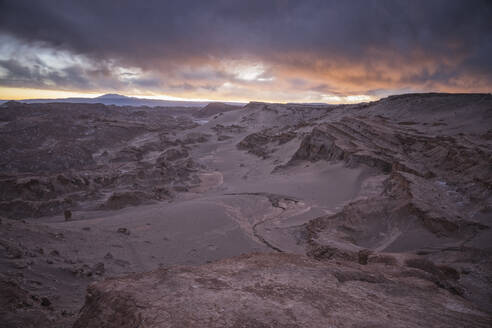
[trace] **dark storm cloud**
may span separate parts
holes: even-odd
[[[184,80],[190,75],[192,79],[208,79],[227,80],[232,77],[222,70],[193,72],[193,68],[210,65],[221,59],[244,59],[263,62],[272,68],[272,72],[289,81],[315,79],[312,83],[322,89],[333,89],[333,84],[355,85],[371,82],[376,90],[378,85],[432,83],[444,86],[455,83],[449,81],[467,79],[481,88],[490,86],[492,76],[492,1],[457,1],[453,0],[411,1],[250,1],[82,1],[3,0],[0,4],[0,32],[7,33],[27,42],[42,42],[52,48],[66,50],[97,60],[113,60],[121,64],[157,72],[161,76]],[[183,65],[192,68],[181,72]]]
[[[91,89],[91,82],[84,76],[86,75],[81,68],[76,66],[68,67],[58,71],[43,71],[43,63],[39,62],[35,63],[32,67],[28,67],[13,58],[9,60],[0,60],[0,67],[6,70],[12,78],[6,78],[2,79],[2,83],[4,86],[15,87],[26,87],[37,88],[42,87],[49,88],[55,85],[69,85],[76,89]]]

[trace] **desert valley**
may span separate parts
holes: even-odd
[[[0,0],[0,328],[490,328],[492,319],[492,0],[438,0],[260,0],[98,1]]]
[[[406,94],[353,105],[316,105],[261,103],[253,102],[240,106],[212,103],[202,108],[141,107],[64,103],[30,104],[7,102],[0,107],[1,159],[0,245],[1,313],[3,327],[231,327],[458,327],[488,327],[491,323],[492,244],[491,215],[492,187],[492,96],[488,94]]]

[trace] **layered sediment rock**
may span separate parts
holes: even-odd
[[[269,158],[271,154],[276,150],[274,146],[280,146],[294,139],[298,135],[291,129],[266,129],[256,133],[250,134],[244,138],[241,142],[237,144],[238,149],[242,150],[246,150],[250,153],[264,159]]]

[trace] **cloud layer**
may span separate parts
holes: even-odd
[[[290,101],[320,101],[355,95],[379,96],[402,91],[471,91],[491,92],[492,77],[492,3],[488,1],[394,1],[281,1],[118,1],[63,1],[55,3],[48,1],[5,0],[0,2],[0,86],[93,91],[116,91],[133,94],[151,93],[196,98]]]

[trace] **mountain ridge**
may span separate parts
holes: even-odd
[[[131,97],[114,93],[110,93],[91,98],[87,97],[49,98],[51,99],[31,99],[15,100],[18,102],[31,104],[34,103],[86,103],[88,104],[101,103],[105,105],[128,106],[166,107],[203,107],[211,103],[215,103],[215,101],[198,101],[176,100],[168,100],[154,99]],[[244,105],[246,103],[232,102],[223,102],[226,104],[240,106]],[[0,103],[5,103],[13,100],[2,100]]]

